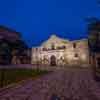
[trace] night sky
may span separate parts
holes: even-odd
[[[63,38],[65,38],[71,40],[83,38],[86,38],[87,36],[87,32],[86,18],[95,16],[99,18],[100,16],[100,5],[98,5],[97,0],[0,0],[0,24],[3,25],[7,26],[21,33],[22,35],[23,40],[31,47],[32,46],[36,46],[38,45],[45,40],[52,34],[55,34]]]

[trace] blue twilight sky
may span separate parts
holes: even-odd
[[[56,34],[61,37],[64,38],[72,40],[75,39],[85,38],[87,37],[86,28],[86,23],[85,19],[88,17],[93,16],[91,17],[97,16],[99,19],[100,15],[100,7],[97,3],[97,0],[0,0],[0,23],[1,25],[5,25],[11,28],[17,30],[15,31],[21,32],[23,38],[29,46],[34,46],[38,45],[43,41],[47,39],[51,34]]]

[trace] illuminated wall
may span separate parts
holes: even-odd
[[[58,37],[54,35],[53,34],[50,38],[39,46],[34,48],[32,48],[32,58],[31,63],[34,64],[45,64],[50,65],[51,63],[51,56],[55,56],[55,61],[56,65],[81,65],[85,64],[85,65],[87,64],[88,66],[89,62],[89,57],[88,44],[86,39],[79,40],[73,41],[65,40]]]

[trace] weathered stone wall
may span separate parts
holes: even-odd
[[[40,46],[35,48],[32,48],[32,58],[31,63],[34,64],[45,64],[50,65],[51,61],[51,56],[55,56],[55,61],[57,65],[74,65],[89,64],[89,58],[88,43],[86,39],[74,41],[70,41],[61,39],[55,36],[51,36],[51,38],[49,39]],[[77,45],[74,48],[73,44]]]

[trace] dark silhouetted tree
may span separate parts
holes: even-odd
[[[88,39],[89,47],[91,52],[99,52],[100,50],[100,20],[96,18],[92,18],[88,20]]]

